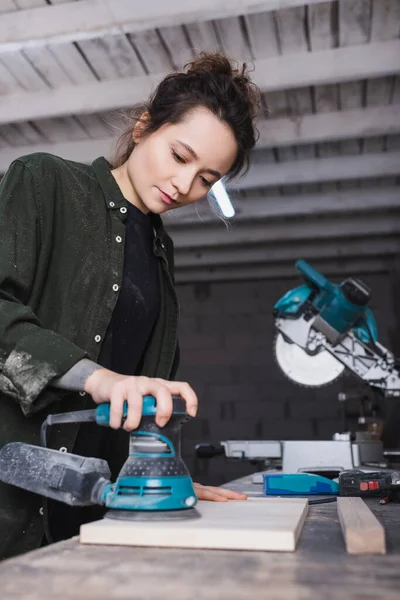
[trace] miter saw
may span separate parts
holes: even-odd
[[[332,283],[305,261],[300,259],[295,265],[304,278],[304,284],[287,292],[274,306],[275,323],[278,333],[275,342],[275,353],[278,364],[287,377],[297,384],[312,387],[322,386],[331,383],[347,369],[368,385],[381,391],[385,396],[400,396],[400,374],[394,355],[378,342],[376,322],[368,306],[370,291],[363,282],[350,278],[339,284]],[[283,473],[309,472],[320,473],[328,472],[335,474],[357,468],[367,472],[386,467],[382,442],[370,436],[365,432],[360,432],[354,437],[349,431],[334,434],[333,440],[260,440],[230,440],[221,442],[222,449],[202,443],[196,448],[198,457],[210,457],[217,454],[224,454],[229,458],[263,461],[268,469],[280,468]],[[262,473],[255,473],[253,482],[262,482]]]
[[[184,399],[173,396],[173,413],[166,426],[160,429],[155,422],[156,400],[153,396],[144,396],[142,418],[138,428],[130,433],[129,446],[129,455],[115,483],[111,483],[108,463],[101,459],[84,457],[43,447],[17,442],[7,444],[0,450],[0,480],[4,482],[74,506],[84,506],[94,504],[104,505],[109,509],[105,518],[133,520],[145,520],[192,519],[200,516],[195,507],[197,499],[189,473],[180,455],[180,430],[183,423],[188,420]],[[109,426],[110,416],[110,405],[106,403],[98,406],[95,410],[79,411],[48,416],[42,427],[42,444],[45,445],[46,431],[47,426],[61,423],[94,421],[100,426]],[[125,401],[122,420],[126,419],[128,406]]]
[[[370,291],[363,282],[350,278],[339,284],[332,283],[302,259],[296,262],[297,269],[301,272],[305,281],[304,285],[289,291],[274,306],[275,325],[278,331],[275,346],[275,352],[278,363],[283,372],[296,383],[307,386],[316,387],[329,384],[339,377],[346,368],[366,383],[380,389],[388,396],[400,396],[400,376],[393,354],[378,342],[376,322],[368,306]]]

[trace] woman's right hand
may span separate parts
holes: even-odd
[[[189,415],[194,417],[197,411],[198,401],[196,394],[189,384],[185,382],[169,381],[158,378],[150,378],[143,376],[129,376],[121,375],[107,369],[100,368],[94,371],[86,381],[84,389],[93,399],[96,404],[110,402],[110,426],[115,429],[121,428],[123,405],[126,400],[128,404],[128,415],[122,427],[128,432],[138,428],[142,415],[143,396],[150,395],[155,396],[157,405],[156,414],[156,424],[161,427],[167,423],[172,413],[173,408],[172,395],[179,395],[186,401],[186,410]]]

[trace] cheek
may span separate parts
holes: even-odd
[[[200,183],[193,183],[192,188],[188,197],[187,202],[191,204],[199,201],[205,198],[210,190],[205,188],[201,183],[201,181],[198,182]]]

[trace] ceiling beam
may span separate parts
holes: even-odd
[[[298,194],[291,196],[273,196],[267,195],[254,198],[247,198],[230,196],[236,212],[232,222],[232,227],[241,222],[267,220],[301,216],[316,217],[326,215],[344,215],[350,213],[364,213],[400,210],[400,185],[385,188],[380,187],[308,194]],[[200,205],[196,206],[191,205],[175,211],[167,212],[163,218],[165,225],[171,232],[190,226],[197,227],[208,224],[214,224],[220,219],[207,204],[207,200]]]
[[[272,119],[259,120],[257,124],[260,133],[260,137],[257,143],[257,149],[313,143],[374,136],[382,136],[400,133],[400,104],[391,105],[329,113]],[[90,163],[99,155],[109,156],[116,142],[116,138],[111,136],[103,139],[93,139],[51,143],[41,143],[33,145],[0,148],[0,172],[5,172],[9,164],[17,157],[34,152],[48,152],[64,158],[71,159],[85,163]]]
[[[214,225],[204,225],[200,223],[198,227],[183,228],[172,232],[175,249],[190,248],[194,249],[207,248],[219,246],[233,246],[253,244],[282,243],[297,240],[319,240],[330,237],[338,246],[343,238],[363,238],[398,235],[400,231],[400,210],[395,213],[386,213],[360,214],[340,216],[331,216],[327,219],[307,217],[299,217],[283,221],[270,220],[271,222],[232,223],[230,230],[222,223]]]
[[[258,121],[257,126],[260,133],[260,137],[257,144],[257,148],[265,148],[343,140],[353,138],[361,138],[400,133],[400,104],[372,107],[360,109],[327,113],[321,113],[313,115],[304,115],[275,119],[265,119]]]
[[[256,61],[253,80],[263,92],[301,87],[311,85],[337,83],[354,80],[392,75],[400,72],[400,39],[387,42],[326,50],[315,52],[290,54]],[[89,83],[77,86],[65,86],[55,90],[15,93],[0,97],[0,124],[5,123],[56,117],[72,114],[88,114],[130,107],[137,102],[147,99],[162,75],[147,76]]]
[[[343,180],[396,176],[400,174],[400,152],[381,153],[356,155],[346,155],[306,160],[290,161],[278,163],[258,164],[252,166],[247,175],[236,181],[228,184],[229,189],[238,190],[273,186],[302,184]]]
[[[242,280],[294,278],[298,283],[298,274],[292,261],[290,264],[246,265],[229,266],[202,268],[180,269],[176,270],[176,284],[203,282],[216,282]],[[365,261],[361,258],[350,259],[344,258],[319,261],[313,261],[313,266],[327,277],[338,277],[342,278],[348,275],[355,277],[367,274],[384,273],[391,272],[394,268],[394,264],[399,260],[388,257],[378,257],[374,258],[368,257]]]
[[[281,262],[295,262],[299,257],[309,261],[325,259],[365,257],[400,256],[400,240],[397,236],[388,238],[356,239],[345,239],[336,244],[335,240],[325,239],[315,243],[311,241],[303,241],[286,244],[276,244],[257,246],[237,246],[231,247],[196,249],[188,249],[175,252],[175,269],[182,269],[204,267],[218,267],[230,265],[264,265]]]
[[[28,47],[42,46],[48,44],[77,41],[96,38],[110,34],[122,34],[157,28],[255,13],[272,11],[304,5],[304,0],[228,0],[171,0],[152,0],[148,2],[132,2],[132,0],[82,0],[78,3],[72,1],[55,6],[46,6],[2,14],[0,22],[0,52],[15,51]],[[317,4],[326,0],[308,0],[307,4]]]

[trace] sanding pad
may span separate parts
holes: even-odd
[[[149,522],[164,521],[180,521],[197,519],[201,517],[201,515],[194,507],[189,509],[161,511],[150,511],[118,510],[116,509],[110,510],[105,514],[105,518],[118,520],[133,521],[145,521]]]

